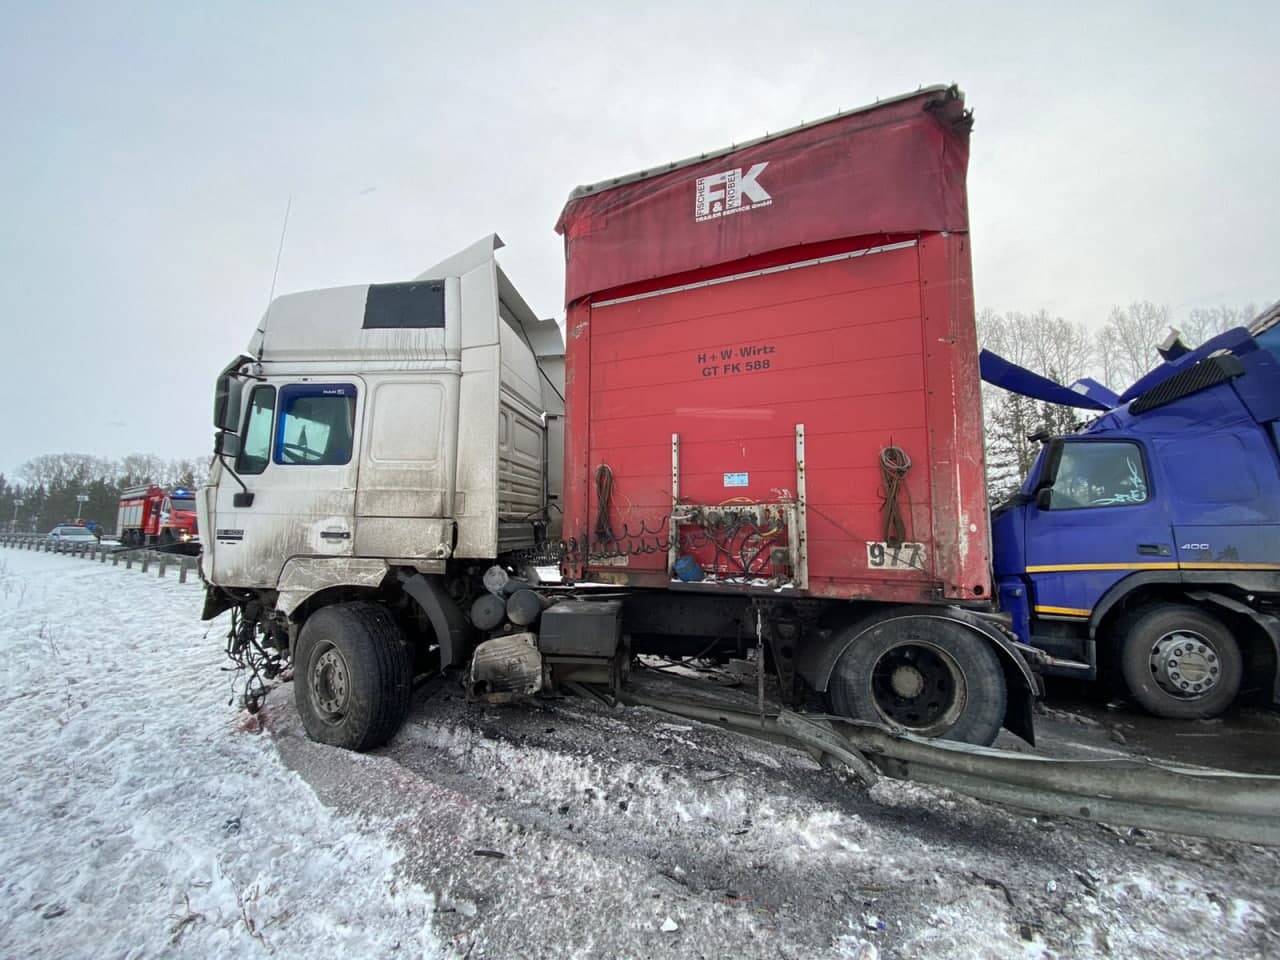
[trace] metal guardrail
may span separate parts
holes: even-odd
[[[785,709],[763,714],[721,706],[623,691],[615,696],[625,704],[649,707],[685,718],[707,722],[756,737],[800,747],[825,764],[846,764],[860,781],[869,785],[880,775],[945,787],[981,800],[994,801],[1041,814],[1280,847],[1280,776],[1256,775],[1135,758],[1071,760],[1042,757],[946,741],[928,740],[870,723],[829,716],[799,714]]]
[[[110,559],[113,566],[118,566],[123,562],[126,569],[132,569],[136,564],[144,574],[155,567],[158,577],[165,578],[169,569],[177,569],[177,582],[185,583],[192,572],[197,571],[198,557],[173,553],[148,547],[110,547],[99,544],[81,544],[53,541],[41,534],[0,534],[0,546],[58,554],[105,563]]]

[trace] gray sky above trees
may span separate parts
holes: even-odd
[[[185,457],[209,448],[212,378],[243,345],[264,307],[286,198],[294,199],[278,290],[405,278],[490,230],[507,240],[503,262],[536,311],[561,316],[562,251],[552,227],[570,187],[748,138],[932,82],[958,82],[977,113],[970,177],[977,303],[997,311],[1041,311],[1097,326],[1113,305],[1146,298],[1169,307],[1175,322],[1194,306],[1269,302],[1280,295],[1279,127],[1270,119],[1280,4],[1168,4],[699,4],[598,2],[574,8],[557,4],[248,4],[4,4],[0,12],[0,344],[7,362],[1,388],[0,470],[47,451],[74,450],[115,457],[138,450]]]

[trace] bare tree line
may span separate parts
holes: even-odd
[[[119,494],[123,489],[142,484],[155,484],[169,488],[178,486],[197,487],[207,479],[209,458],[162,458],[152,454],[136,453],[117,459],[75,453],[42,454],[26,462],[17,472],[19,482],[13,482],[0,473],[0,529],[43,530],[63,521],[75,519],[102,524],[107,530],[114,531]]]
[[[981,311],[977,319],[979,344],[1009,360],[1065,385],[1084,377],[1093,377],[1119,394],[1161,361],[1156,349],[1173,326],[1179,329],[1188,345],[1195,346],[1228,329],[1249,324],[1259,311],[1252,303],[1241,308],[1226,306],[1193,309],[1175,324],[1169,307],[1144,300],[1112,308],[1105,323],[1097,330],[1042,311],[1034,313]],[[1039,432],[1056,435],[1071,431],[1091,417],[1088,412],[1032,400],[983,384],[983,398],[986,432],[988,491],[993,503],[1003,500],[1021,485],[1039,449],[1039,442],[1030,438]]]

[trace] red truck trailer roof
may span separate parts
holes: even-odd
[[[933,86],[724,149],[574,190],[555,227],[566,238],[566,304],[586,295],[645,280],[673,275],[791,247],[850,237],[968,230],[965,175],[971,118],[957,87]]]
[[[767,560],[781,547],[795,588],[816,595],[902,601],[987,600],[990,556],[965,186],[971,117],[956,87],[932,87],[726,150],[574,191],[559,220],[566,247],[568,437],[566,441],[564,524],[570,574],[636,585],[671,585],[676,554],[689,554],[726,585],[739,565],[740,585],[783,580]],[[717,537],[688,536],[681,522],[696,513],[698,524],[742,521],[757,539],[734,560]],[[736,507],[778,505],[744,520]],[[792,510],[783,535],[772,519]]]

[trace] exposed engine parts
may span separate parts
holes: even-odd
[[[543,687],[543,667],[542,658],[536,646],[536,635],[529,633],[521,633],[496,638],[480,644],[473,655],[465,682],[468,699],[485,701],[491,703],[505,703],[538,693]]]
[[[617,688],[629,668],[629,650],[621,635],[621,602],[606,600],[551,599],[526,580],[515,577],[499,565],[493,565],[484,573],[483,582],[487,592],[471,603],[471,622],[476,629],[493,635],[478,644],[465,681],[468,699],[501,704],[570,683],[588,682]]]

